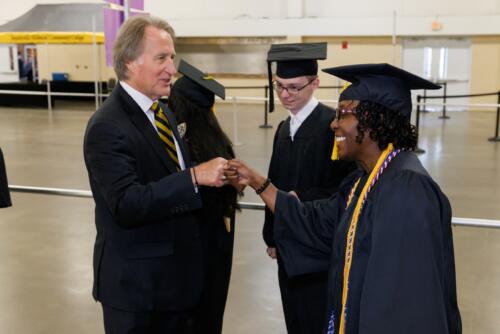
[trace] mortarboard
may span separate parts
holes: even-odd
[[[274,108],[274,97],[272,85],[272,75],[271,64],[275,61],[277,62],[276,75],[282,78],[292,78],[311,75],[317,75],[318,68],[317,59],[326,59],[327,51],[327,45],[326,41],[321,43],[303,43],[281,44],[273,44],[268,52],[267,60],[268,64],[269,96],[269,112],[273,112]]]
[[[410,118],[412,107],[411,94],[410,90],[417,89],[438,89],[442,87],[411,73],[386,63],[380,64],[361,64],[335,67],[323,69],[324,72],[334,75],[342,79],[352,83],[340,94],[339,101],[346,100],[355,100],[376,102],[377,103]]]
[[[204,108],[211,108],[214,103],[214,94],[225,100],[225,87],[210,76],[208,76],[200,70],[181,59],[178,68],[178,72],[182,73],[184,76],[176,80],[171,89],[179,93],[197,105]]]

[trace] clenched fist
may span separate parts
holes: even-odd
[[[228,161],[226,159],[219,157],[213,159],[194,167],[193,170],[196,180],[199,185],[212,186],[220,187],[226,184],[226,177],[224,174],[224,167]]]

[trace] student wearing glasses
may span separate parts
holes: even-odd
[[[275,134],[268,176],[277,187],[294,194],[302,201],[307,201],[330,197],[347,174],[356,168],[354,163],[342,161],[331,161],[334,136],[329,126],[335,116],[334,110],[319,102],[313,95],[319,84],[317,59],[326,59],[326,43],[302,43],[300,44],[273,44],[268,53],[268,70],[270,82],[282,105],[289,112],[289,117],[280,123]],[[320,333],[326,310],[327,270],[323,270],[298,276],[289,275],[284,268],[281,255],[276,250],[273,213],[266,207],[263,235],[268,255],[278,263],[278,276],[284,314],[288,333]],[[271,67],[272,62],[276,62],[276,72],[273,79]],[[273,93],[271,90],[270,111],[274,110]]]

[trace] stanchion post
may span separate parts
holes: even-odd
[[[265,93],[265,98],[264,117],[264,124],[260,125],[259,128],[272,128],[272,125],[269,125],[268,122],[268,105],[269,107],[268,98],[268,91],[269,87],[267,84],[265,87],[264,85]]]
[[[51,89],[50,80],[47,80],[47,92],[48,110],[50,114],[52,111],[52,106]]]
[[[423,112],[428,112],[428,110],[426,108],[427,91],[425,88],[423,92],[423,98],[422,96],[423,101],[423,105],[424,104],[420,111]]]
[[[438,118],[443,119],[449,119],[450,117],[446,115],[446,108],[447,90],[447,83],[445,82],[443,82],[444,93],[443,96],[443,100],[442,115]]]
[[[415,153],[420,154],[425,153],[425,150],[421,149],[418,145],[418,143],[420,136],[419,126],[420,122],[420,112],[421,110],[420,103],[423,97],[421,95],[417,95],[417,100],[416,119],[416,125],[415,125],[417,133],[417,145],[414,151]]]
[[[234,95],[232,98],[233,114],[233,143],[236,147],[237,146],[243,144],[239,142],[238,137],[238,127],[237,108],[237,99]]]
[[[500,142],[499,134],[499,130],[500,112],[500,90],[497,94],[497,101],[498,107],[497,105],[496,123],[495,136],[488,139],[489,141],[496,142]]]

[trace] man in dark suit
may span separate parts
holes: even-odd
[[[169,95],[171,82],[176,70],[173,63],[175,53],[173,41],[174,30],[163,20],[154,17],[136,16],[126,21],[119,31],[113,50],[113,64],[119,83],[100,109],[89,120],[84,142],[84,154],[92,191],[96,205],[95,210],[97,235],[94,250],[94,298],[102,303],[105,333],[192,333],[195,327],[193,313],[199,301],[202,287],[203,267],[202,248],[198,223],[193,211],[202,207],[197,185],[222,186],[225,182],[222,169],[227,160],[219,157],[193,167],[177,131],[175,118],[165,105],[157,102],[160,97]]]
[[[6,172],[6,169],[3,156],[2,150],[0,148],[0,208],[3,208],[8,207],[12,205],[11,202]]]

